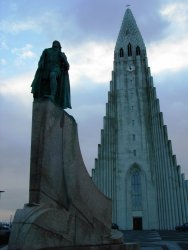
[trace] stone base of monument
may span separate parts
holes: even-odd
[[[64,249],[89,249],[93,250],[120,249],[139,249],[136,245],[127,246],[122,244],[123,240],[123,235],[119,232],[115,233],[111,231],[111,200],[109,199],[100,192],[91,179],[84,165],[80,150],[77,131],[77,125],[73,117],[69,115],[63,110],[54,105],[50,100],[43,101],[34,101],[33,106],[32,135],[31,142],[30,190],[29,197],[29,203],[25,205],[23,209],[17,210],[14,219],[8,247],[9,250]]]
[[[89,246],[79,246],[71,247],[55,248],[49,248],[39,249],[42,250],[139,250],[140,248],[138,244],[136,243],[126,243],[122,244],[115,244],[105,245]]]
[[[44,205],[26,205],[24,209],[17,210],[14,220],[13,224],[12,231],[9,243],[9,249],[28,249],[26,250],[38,249],[46,247],[54,247],[87,245],[104,244],[116,244],[122,241],[122,234],[120,233],[115,237],[111,237],[111,234],[107,227],[97,220],[98,219],[93,218],[92,222],[87,220],[77,209],[72,208],[68,211],[62,208],[56,208]]]

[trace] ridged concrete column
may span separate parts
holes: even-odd
[[[182,206],[183,210],[182,208],[183,212],[183,220],[185,224],[186,221],[186,205],[188,204],[185,203],[184,188],[184,176],[185,175],[181,174],[180,179],[181,193],[181,198]]]
[[[168,143],[169,155],[170,164],[171,168],[172,180],[172,193],[173,197],[174,213],[174,217],[175,215],[174,221],[174,225],[179,225],[178,209],[177,198],[177,193],[176,182],[175,173],[176,175],[175,171],[172,155],[173,155],[171,142],[169,139]]]
[[[177,173],[177,178],[178,188],[177,186],[178,190],[178,198],[179,212],[180,224],[183,224],[184,222],[183,209],[181,201],[182,201],[181,196],[181,179],[180,166],[176,165]],[[174,160],[176,163],[176,158],[174,155]]]
[[[171,167],[169,157],[168,139],[167,127],[166,125],[163,126],[164,138],[164,147],[166,158],[166,163],[167,177],[169,189],[169,201],[170,201],[169,205],[171,208],[170,213],[170,217],[169,224],[170,228],[168,229],[174,229],[175,221],[174,204],[172,190],[172,178]]]
[[[158,143],[157,141],[158,147],[158,155],[160,168],[161,182],[161,183],[163,190],[165,190],[167,189],[166,184],[165,176],[164,161],[162,148],[161,133],[161,117],[159,112],[160,112],[159,104],[159,100],[157,98],[156,102],[157,106],[157,121]],[[168,219],[167,215],[168,211],[167,202],[168,202],[165,196],[165,194],[166,193],[162,192],[162,198],[161,196],[163,211],[163,216],[162,227],[164,230],[166,226],[168,229]]]
[[[182,175],[183,189],[183,193],[184,199],[183,197],[184,201],[185,213],[185,220],[187,223],[188,219],[188,199],[186,187],[185,175],[183,173]]]

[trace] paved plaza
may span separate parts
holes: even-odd
[[[188,250],[188,232],[184,232],[168,231],[167,230],[163,231],[149,230],[137,231],[125,230],[127,231],[123,231],[124,235],[125,242],[137,242],[141,245],[141,250]],[[0,249],[3,250],[7,250],[7,246],[0,245]]]
[[[184,232],[168,231],[167,230],[163,231],[149,230],[137,231],[125,230],[127,231],[123,231],[124,235],[125,242],[138,242],[140,245],[142,250],[188,250],[188,232]]]

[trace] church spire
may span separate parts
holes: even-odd
[[[138,47],[141,49],[139,50],[145,51],[145,45],[143,41],[142,37],[137,25],[134,17],[130,9],[128,7],[125,12],[123,20],[118,37],[116,44],[115,51],[117,52],[122,48],[126,49],[129,44],[131,44],[132,47],[136,49]]]
[[[124,230],[153,229],[151,228],[172,230],[176,225],[188,220],[188,208],[187,204],[188,190],[179,166],[177,165],[176,158],[173,154],[171,142],[168,138],[167,128],[163,121],[163,116],[160,107],[153,81],[147,61],[146,50],[143,40],[131,10],[127,7],[116,44],[114,59],[114,66],[110,83],[110,90],[108,93],[108,102],[106,105],[106,114],[103,121],[104,125],[101,131],[101,142],[98,146],[98,157],[95,161],[95,168],[92,172],[92,178],[101,191],[112,200],[113,222],[117,224],[119,228]]]

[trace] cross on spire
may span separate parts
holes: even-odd
[[[128,8],[132,5],[128,4],[127,3],[126,8]]]

